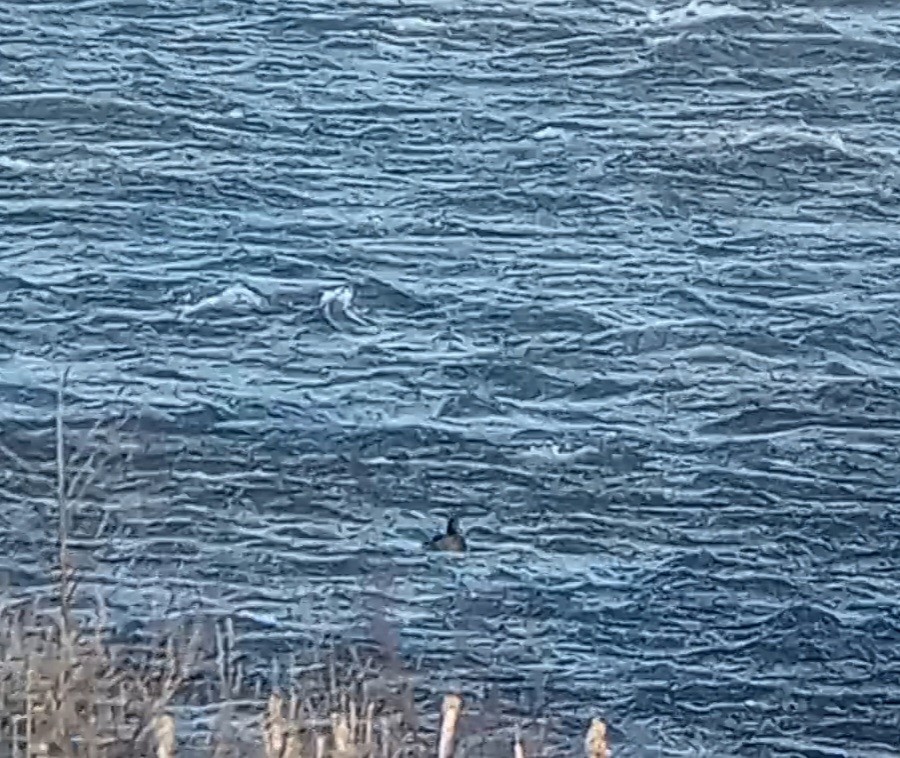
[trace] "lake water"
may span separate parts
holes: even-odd
[[[435,0],[18,2],[0,4],[0,418],[3,448],[0,572],[13,593],[45,589],[53,546],[51,420],[57,376],[69,365],[72,438],[94,423],[134,454],[124,472],[89,488],[71,528],[85,581],[100,588],[119,624],[144,624],[177,614],[232,615],[244,644],[274,655],[318,639],[363,639],[389,624],[404,659],[420,658],[434,695],[458,686],[477,697],[489,685],[522,718],[551,714],[575,747],[591,714],[607,718],[619,755],[886,756],[900,753],[900,17],[890,3],[766,0],[728,2]],[[457,513],[472,548],[466,556],[426,555],[420,544]]]

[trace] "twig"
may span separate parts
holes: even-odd
[[[33,684],[34,674],[33,669],[29,666],[26,673],[26,715],[25,730],[26,738],[25,742],[26,750],[26,755],[30,758],[34,753],[33,742],[34,720],[34,706]]]
[[[195,627],[190,639],[183,649],[182,660],[178,659],[174,646],[174,640],[170,637],[167,644],[168,670],[163,673],[158,684],[159,693],[150,697],[146,707],[146,713],[150,716],[140,728],[136,730],[131,740],[132,748],[146,738],[149,731],[154,727],[156,719],[153,715],[161,713],[170,703],[175,694],[192,672],[192,667],[199,658],[199,650],[200,640],[199,627]]]
[[[64,412],[64,394],[69,374],[68,366],[62,374],[59,381],[57,395],[56,424],[57,503],[59,523],[59,548],[60,594],[63,638],[68,646],[70,626],[69,587],[68,536],[68,508],[66,494],[65,465],[64,430],[63,418]]]
[[[375,704],[371,702],[367,705],[366,713],[364,743],[370,747],[373,743]]]
[[[27,471],[32,467],[27,462],[6,445],[0,442],[0,451],[18,465],[22,470]]]

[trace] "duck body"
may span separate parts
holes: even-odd
[[[465,540],[458,527],[458,522],[456,517],[451,516],[448,520],[446,531],[444,534],[435,535],[425,544],[429,549],[437,551],[454,552],[465,552],[467,548]]]

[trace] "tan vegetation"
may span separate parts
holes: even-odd
[[[0,609],[0,757],[23,758],[127,758],[199,755],[277,758],[370,758],[430,755],[447,758],[471,752],[459,738],[465,704],[460,693],[445,696],[437,729],[422,728],[431,719],[417,715],[407,675],[391,676],[367,660],[336,655],[304,670],[286,693],[273,692],[267,697],[247,686],[241,662],[235,655],[235,632],[229,620],[215,625],[211,636],[199,625],[163,635],[152,644],[113,641],[100,597],[89,607],[75,602],[77,583],[68,555],[68,503],[86,479],[67,480],[63,422],[64,376],[60,383],[56,424],[58,539],[57,595],[51,599],[9,598]],[[608,758],[606,725],[594,718],[585,739],[586,758]],[[213,714],[217,728],[198,741],[193,728],[179,734],[178,721],[198,712]],[[526,758],[526,746],[517,730],[504,755]],[[95,456],[90,456],[83,476],[95,477]]]

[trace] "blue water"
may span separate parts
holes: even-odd
[[[388,624],[404,660],[421,660],[426,693],[461,686],[475,707],[490,688],[520,724],[552,716],[551,741],[574,750],[591,715],[607,718],[618,755],[886,756],[900,753],[900,236],[900,10],[873,2],[442,1],[376,2],[32,2],[0,3],[0,500],[0,574],[12,593],[46,590],[53,551],[51,417],[58,374],[69,365],[71,437],[116,455],[73,517],[73,543],[86,585],[97,587],[123,625],[194,613],[234,617],[242,645],[274,656],[319,639],[365,639]],[[419,545],[457,512],[472,548],[463,558],[424,555]]]

